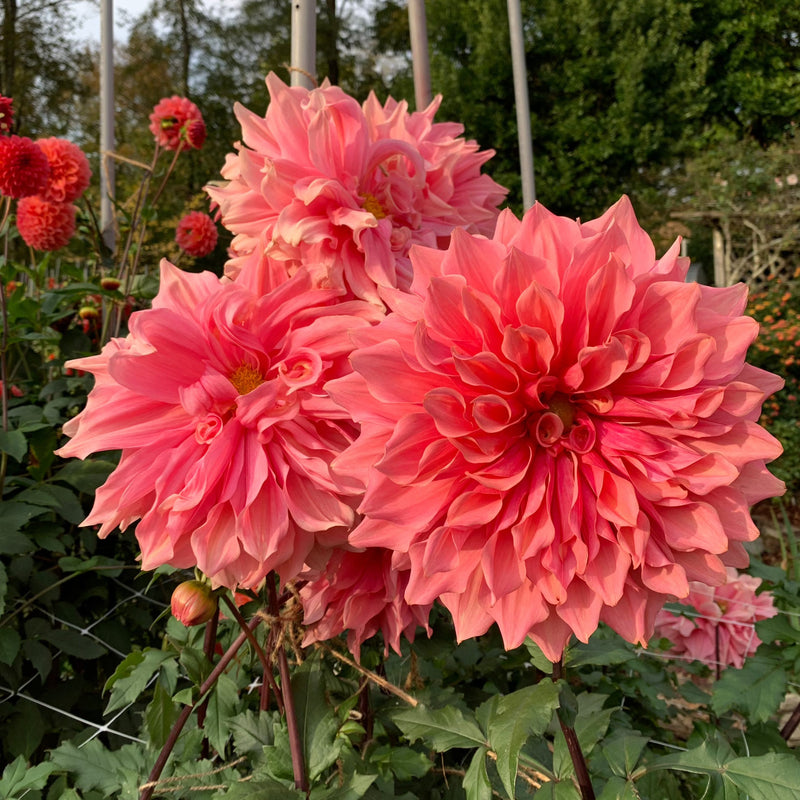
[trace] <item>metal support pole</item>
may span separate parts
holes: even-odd
[[[292,0],[291,35],[291,71],[290,82],[292,86],[302,86],[309,89],[315,88],[316,80],[316,5],[314,0]]]
[[[100,69],[100,202],[101,234],[104,242],[113,254],[116,246],[116,236],[114,224],[115,166],[113,159],[107,155],[115,149],[114,118],[115,114],[114,91],[114,65],[113,0],[101,0],[101,46]]]
[[[424,109],[431,103],[431,84],[426,17],[424,0],[409,0],[408,5],[409,22],[416,107],[418,111]]]
[[[532,140],[527,75],[520,0],[507,0],[513,73],[520,158],[520,169],[522,181],[523,203],[526,210],[536,202]]]

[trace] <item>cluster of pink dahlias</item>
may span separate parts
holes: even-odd
[[[691,661],[699,661],[711,666],[742,668],[745,658],[753,655],[761,642],[755,630],[755,622],[774,617],[778,612],[771,594],[767,591],[756,594],[761,585],[761,580],[728,567],[726,584],[715,587],[697,582],[692,582],[688,595],[681,599],[681,603],[692,608],[682,613],[662,609],[657,615],[655,629],[656,635],[669,639],[671,646],[668,652],[673,656]]]
[[[238,107],[244,143],[223,168],[227,184],[207,188],[235,242],[226,277],[184,274],[164,262],[161,289],[151,309],[131,315],[129,336],[111,341],[99,356],[71,362],[97,379],[85,410],[64,427],[71,439],[60,454],[83,457],[97,450],[122,450],[120,465],[98,493],[86,525],[99,524],[101,537],[136,522],[143,566],[199,567],[213,587],[256,588],[273,569],[283,581],[300,580],[309,643],[345,632],[353,652],[379,630],[393,649],[425,624],[435,601],[450,610],[459,640],[482,634],[496,623],[509,649],[530,636],[554,662],[573,635],[585,642],[602,621],[632,642],[647,643],[665,600],[687,597],[693,581],[722,585],[729,568],[747,565],[743,542],[757,537],[748,506],[783,489],[765,468],[781,448],[757,423],[761,404],[783,381],[744,362],[758,325],[744,314],[745,287],[713,288],[687,283],[678,242],[660,260],[625,197],[598,219],[579,223],[534,206],[521,220],[496,208],[506,192],[479,170],[491,153],[460,137],[461,126],[432,122],[437,105],[410,114],[404,103],[368,101],[362,106],[336,87],[292,88],[269,76],[270,105],[263,118]]]
[[[201,258],[207,256],[213,252],[218,240],[218,232],[214,221],[208,215],[198,211],[192,211],[185,214],[178,224],[176,231],[175,239],[180,248],[190,256]]]
[[[186,98],[175,95],[169,98],[163,98],[154,108],[149,117],[150,121],[149,128],[154,137],[157,144],[167,150],[179,150],[185,148],[200,149],[205,141],[206,137],[206,127],[200,111],[194,103]]]
[[[77,209],[74,204],[90,184],[91,172],[86,156],[78,146],[66,140],[54,137],[32,140],[24,136],[0,136],[0,194],[19,200],[17,207],[17,227],[24,241],[32,248],[44,251],[55,251],[67,245],[75,233]],[[6,119],[10,121],[12,114],[10,100],[6,109],[5,98],[0,98],[0,131]]]

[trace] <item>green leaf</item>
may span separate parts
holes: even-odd
[[[735,785],[753,800],[796,800],[800,791],[800,762],[794,754],[771,754],[734,759],[725,764],[725,774]]]
[[[174,654],[166,651],[147,648],[142,651],[134,651],[125,658],[106,682],[102,692],[112,691],[109,700],[103,714],[108,714],[137,700],[154,674],[164,662],[174,658]]]
[[[247,753],[260,754],[264,747],[271,746],[274,742],[274,717],[270,712],[262,711],[257,714],[249,709],[243,713],[235,716],[228,723],[233,736],[235,752],[243,754]]]
[[[421,704],[413,708],[396,711],[391,714],[391,719],[411,742],[420,739],[437,751],[442,752],[454,748],[465,748],[486,747],[488,743],[473,717],[467,717],[457,708],[453,706],[437,709],[429,709]]]
[[[15,555],[30,551],[32,545],[26,548],[21,540],[28,541],[26,537],[21,537],[17,535],[20,529],[32,519],[47,512],[47,509],[38,506],[21,503],[12,500],[0,503],[0,553]]]
[[[36,670],[43,682],[47,679],[52,668],[52,657],[50,649],[35,639],[24,639],[22,646],[24,655]]]
[[[324,772],[338,758],[344,743],[338,736],[339,721],[329,703],[326,696],[321,658],[310,658],[294,671],[291,681],[292,693],[305,756],[308,775],[312,781]]]
[[[492,787],[487,773],[486,762],[487,749],[484,747],[480,747],[475,752],[468,768],[465,774],[462,785],[468,800],[491,800],[492,796]]]
[[[623,778],[629,777],[633,771],[645,746],[649,742],[648,738],[634,733],[621,732],[604,742],[601,749],[613,773]]]
[[[7,572],[5,566],[1,560],[0,562],[0,619],[3,615],[5,610],[5,599],[7,592],[8,585]]]
[[[497,769],[505,789],[510,798],[514,798],[519,753],[523,745],[530,735],[541,735],[550,723],[553,713],[559,703],[559,686],[547,678],[534,686],[527,687],[502,697],[497,704],[496,713],[487,719],[487,736],[492,749],[497,755]]]
[[[82,492],[93,494],[100,486],[104,484],[117,465],[112,461],[97,459],[88,459],[83,461],[77,460],[70,461],[56,474],[55,479],[67,483]]]
[[[614,665],[629,662],[634,655],[633,647],[618,636],[612,639],[605,639],[592,636],[588,643],[578,642],[571,645],[567,651],[566,664],[571,667],[575,667],[587,665],[596,666],[603,666]]]
[[[743,711],[753,721],[765,722],[776,712],[785,695],[787,676],[786,672],[779,663],[754,656],[746,661],[741,669],[726,668],[714,685],[711,706],[715,713],[722,714],[733,708]]]
[[[236,684],[228,675],[223,673],[219,677],[210,695],[204,725],[204,730],[209,742],[219,755],[224,755],[226,743],[230,735],[229,719],[234,715],[238,701],[238,688]]]
[[[9,628],[0,628],[0,662],[10,666],[14,661],[19,651],[21,640],[17,631]]]
[[[56,765],[46,762],[30,767],[23,756],[18,756],[15,760],[6,766],[0,779],[0,798],[12,798],[21,797],[28,791],[43,789],[51,773],[56,769]]]
[[[5,452],[18,462],[21,463],[27,453],[28,447],[26,439],[23,433],[19,430],[4,431],[0,430],[0,452]]]
[[[125,745],[118,750],[112,751],[105,749],[98,739],[92,739],[80,748],[70,742],[63,743],[51,753],[51,760],[59,768],[73,773],[77,776],[76,785],[84,792],[95,789],[108,796],[114,796],[129,779],[131,772],[136,780],[148,771],[142,750],[134,745]]]
[[[168,691],[162,686],[161,681],[156,681],[153,698],[145,710],[145,723],[151,745],[157,750],[163,747],[169,735],[171,728],[177,717],[179,712]]]
[[[602,709],[602,707],[609,697],[601,693],[592,694],[585,692],[578,695],[577,700],[578,711],[575,720],[574,729],[584,756],[588,756],[600,739],[604,736],[615,708]],[[561,728],[556,731],[554,740],[553,763],[554,772],[561,779],[568,778],[574,774],[574,766]]]
[[[320,786],[313,788],[309,795],[310,800],[358,800],[363,797],[377,777],[377,775],[371,775],[355,773],[349,775],[343,785],[334,787]]]
[[[641,796],[632,781],[628,781],[620,777],[613,776],[606,784],[601,794],[599,795],[598,800],[640,800]]]
[[[107,649],[94,639],[87,635],[83,635],[79,631],[70,629],[52,629],[42,634],[42,638],[69,655],[88,660],[98,658],[108,653]]]
[[[64,520],[77,525],[82,522],[86,515],[76,495],[66,487],[46,484],[42,484],[32,487],[20,493],[15,499],[22,502],[54,509]]]
[[[305,800],[305,793],[289,788],[281,782],[264,777],[246,782],[234,784],[223,796],[226,800]]]

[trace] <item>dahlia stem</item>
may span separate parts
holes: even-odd
[[[595,796],[587,766],[575,729],[565,723],[559,715],[559,721],[575,771],[576,778],[581,794],[582,800],[595,800]],[[564,677],[563,654],[560,660],[553,665],[552,680],[556,682]]]
[[[783,739],[788,742],[800,723],[800,703],[799,701],[791,715],[780,731],[780,734]]]
[[[250,630],[246,621],[233,600],[223,593],[222,599],[228,607],[232,615],[241,628],[246,634],[262,666],[265,681],[264,685],[273,689],[280,712],[284,711],[279,690],[272,674],[272,668],[266,653]],[[261,696],[263,702],[265,696],[262,691]],[[265,706],[260,709],[265,711]]]
[[[277,644],[277,657],[281,682],[281,691],[283,698],[288,731],[293,770],[296,787],[304,792],[309,792],[309,784],[306,774],[303,745],[301,738],[292,693],[288,661],[283,641]],[[279,618],[279,607],[273,572],[267,578],[270,615],[274,618]]]
[[[175,722],[150,774],[147,782],[141,786],[140,800],[150,800],[154,790],[158,785],[158,780],[185,724],[199,703],[195,702],[190,705],[185,705]],[[242,632],[230,646],[199,689],[198,698],[202,698],[212,687],[247,639],[246,633]],[[261,618],[257,616],[248,625],[248,629],[251,633],[260,622]]]
[[[213,664],[213,659],[217,637],[217,633],[219,618],[219,610],[218,607],[213,616],[206,624],[203,650],[208,661]],[[198,708],[197,713],[197,722],[199,728],[203,728],[208,705],[209,697],[206,697]],[[209,754],[209,743],[207,738],[203,738],[202,757],[207,758]]]

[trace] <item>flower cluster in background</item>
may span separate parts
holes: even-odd
[[[708,665],[742,667],[746,657],[753,655],[761,642],[755,630],[755,623],[775,616],[778,612],[770,592],[757,593],[762,583],[760,579],[739,573],[731,567],[727,572],[727,582],[721,586],[715,587],[692,581],[689,594],[680,602],[689,608],[684,613],[662,609],[656,619],[656,634],[670,641],[670,655],[691,661],[696,660]]]
[[[153,308],[131,315],[128,337],[110,340],[100,355],[69,362],[96,377],[86,408],[63,428],[72,439],[58,452],[65,457],[121,449],[121,462],[98,493],[86,525],[100,525],[100,536],[135,523],[144,567],[197,567],[216,586],[255,591],[273,570],[284,583],[299,579],[309,642],[347,631],[352,651],[378,631],[395,651],[423,625],[436,601],[450,610],[459,640],[485,633],[496,622],[509,649],[531,636],[553,662],[573,635],[585,642],[603,620],[630,641],[646,643],[665,600],[689,595],[692,581],[724,584],[728,569],[748,564],[742,543],[757,537],[748,506],[784,488],[765,468],[781,448],[757,423],[763,401],[783,384],[780,378],[744,362],[758,325],[745,314],[745,287],[713,289],[683,282],[688,264],[675,244],[660,260],[625,197],[598,219],[579,224],[535,206],[520,219],[497,209],[506,191],[479,170],[492,153],[462,138],[460,125],[432,122],[438,101],[422,112],[371,96],[362,106],[337,87],[291,88],[269,75],[270,104],[264,118],[237,107],[244,142],[222,169],[226,183],[207,187],[224,226],[235,235],[225,277],[182,273],[165,261]],[[158,145],[180,152],[200,114],[190,101],[175,97],[160,102],[150,118]],[[190,214],[179,225],[178,244],[192,255],[213,250],[209,216]]]
[[[155,106],[150,116],[150,124],[149,128],[159,146],[167,150],[179,150],[186,147],[200,150],[206,138],[206,127],[198,107],[189,99],[175,95],[169,98],[164,98]]]

